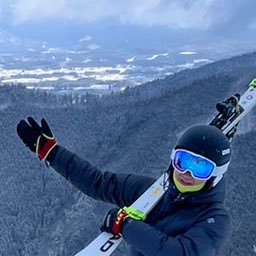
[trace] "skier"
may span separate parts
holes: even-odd
[[[21,121],[17,124],[17,132],[19,137],[29,149],[37,154],[40,160],[44,160],[76,187],[90,197],[117,205],[118,207],[108,211],[101,225],[101,230],[116,234],[121,234],[130,246],[130,256],[216,256],[230,233],[230,220],[223,204],[225,193],[224,175],[227,170],[230,160],[230,142],[218,128],[208,125],[197,125],[188,129],[177,142],[171,154],[171,161],[167,170],[169,179],[168,190],[157,205],[146,218],[138,216],[130,208],[124,207],[132,204],[155,180],[149,177],[127,174],[119,174],[108,172],[102,172],[88,162],[63,147],[58,145],[45,119],[39,124],[31,117]]]

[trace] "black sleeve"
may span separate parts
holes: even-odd
[[[60,146],[58,146],[49,160],[50,164],[57,172],[63,176],[78,189],[87,195],[95,199],[115,204],[120,207],[131,205],[155,180],[147,177],[125,174],[118,174],[110,172],[102,172],[87,161],[82,159],[75,154]]]
[[[229,237],[230,235],[230,218],[226,215],[211,216],[210,221],[206,219],[200,221],[193,226],[185,233],[174,237],[170,236],[154,227],[141,221],[131,221],[125,225],[122,233],[125,240],[131,245],[145,256],[168,256],[172,255],[183,256],[217,256],[220,249]]]

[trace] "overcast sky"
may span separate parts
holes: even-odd
[[[256,29],[256,17],[255,13],[256,5],[256,0],[0,0],[0,18],[2,21],[7,19],[12,25],[19,25],[31,23],[42,23],[52,21],[64,21],[86,23],[97,21],[110,18],[118,21],[123,24],[142,25],[144,26],[159,25],[167,26],[174,29],[202,29],[227,28],[252,29]]]

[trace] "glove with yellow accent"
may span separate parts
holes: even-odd
[[[31,151],[36,153],[38,156],[40,160],[47,160],[47,158],[52,150],[57,146],[57,143],[45,119],[41,119],[41,126],[31,117],[27,117],[27,121],[22,119],[18,124],[17,127],[17,133],[20,138],[23,142]]]
[[[146,215],[139,211],[134,209],[131,207],[125,207],[121,209],[119,209],[115,208],[108,211],[102,222],[100,227],[101,231],[104,231],[109,233],[118,234],[120,235],[122,232],[123,226],[131,220],[142,221],[146,220]]]

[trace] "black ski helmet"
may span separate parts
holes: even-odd
[[[215,163],[217,167],[224,167],[217,169],[219,170],[212,174],[214,178],[211,185],[214,186],[220,181],[227,169],[229,164],[231,151],[230,148],[230,143],[227,137],[223,133],[222,131],[215,127],[210,125],[197,125],[192,127],[185,131],[185,132],[177,142],[174,149],[184,149],[197,154],[205,157],[211,160]]]

